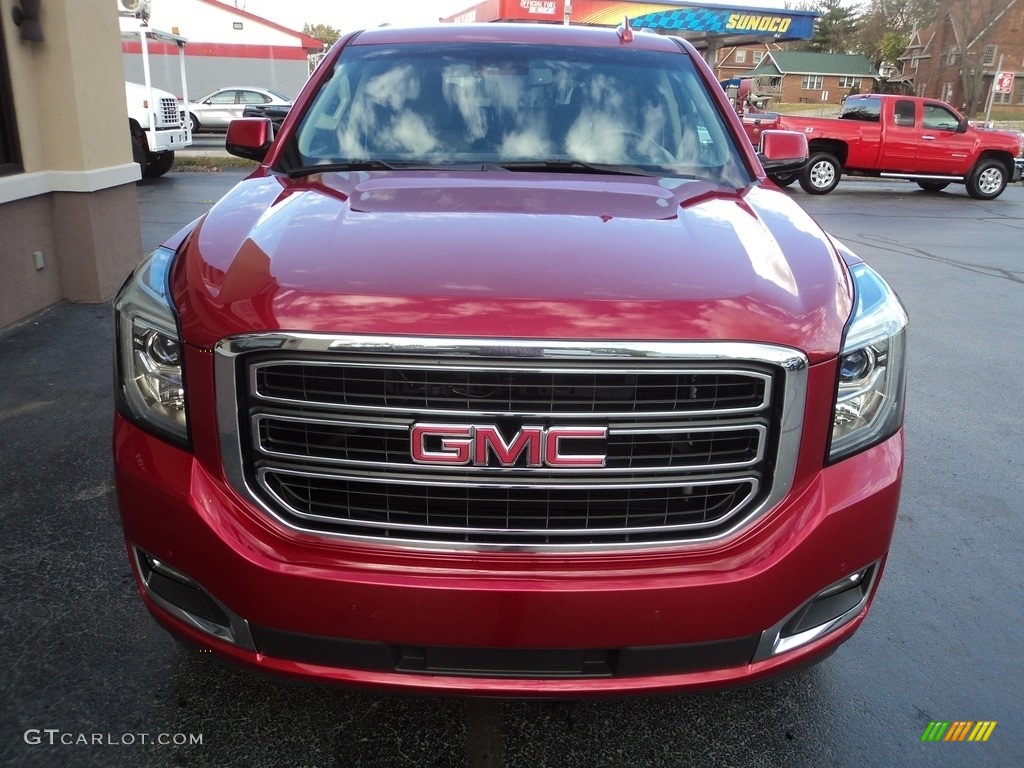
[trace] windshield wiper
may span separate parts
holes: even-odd
[[[303,166],[286,171],[287,175],[292,178],[321,173],[332,172],[363,171],[396,170],[403,166],[388,163],[380,160],[366,160],[359,160]]]
[[[635,167],[611,164],[602,164],[592,163],[576,160],[532,160],[530,161],[518,161],[497,163],[497,167],[511,171],[535,171],[585,173],[591,173],[632,176],[657,176],[658,174],[642,170]]]

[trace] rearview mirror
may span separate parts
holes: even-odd
[[[809,150],[806,135],[798,131],[775,130],[770,129],[762,132],[758,156],[766,173],[770,175],[796,172],[802,170],[809,160]]]
[[[225,141],[225,149],[230,154],[241,157],[262,162],[266,155],[273,141],[274,135],[273,125],[269,118],[241,118],[232,120],[229,124]]]

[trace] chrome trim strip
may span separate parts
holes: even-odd
[[[143,575],[143,569],[139,559],[142,553],[138,546],[132,545],[131,549],[133,564],[138,580],[144,588],[148,597],[165,611],[183,622],[219,639],[250,651],[256,651],[249,628],[248,622],[234,613],[215,597],[208,590],[186,574],[182,574],[220,608],[229,619],[230,627],[225,627],[202,618],[186,611],[155,593],[150,587],[147,579]]]
[[[222,459],[226,478],[249,502],[290,531],[362,544],[436,551],[603,552],[689,548],[729,539],[776,505],[789,493],[793,482],[802,432],[807,384],[808,357],[796,349],[766,344],[742,342],[625,342],[541,341],[525,339],[469,339],[334,335],[275,332],[225,338],[214,346],[216,409]],[[729,528],[713,535],[652,542],[604,542],[595,544],[543,545],[490,544],[423,541],[329,533],[297,526],[278,517],[248,486],[244,478],[242,448],[238,431],[239,407],[235,360],[239,355],[258,351],[343,354],[347,352],[363,354],[449,356],[588,362],[614,361],[642,361],[691,363],[748,363],[772,366],[780,370],[785,378],[777,438],[778,448],[769,496]]]
[[[871,573],[862,599],[853,607],[839,616],[822,624],[786,638],[779,637],[783,627],[798,613],[821,594],[823,589],[804,602],[775,625],[763,632],[753,658],[752,662],[762,661],[773,656],[790,651],[807,644],[837,630],[851,621],[862,611],[873,593],[880,569],[877,561],[851,573],[851,575],[870,568]]]
[[[215,345],[217,353],[231,357],[255,351],[300,351],[304,353],[358,353],[372,355],[397,355],[433,357],[481,357],[486,359],[555,360],[585,363],[595,360],[634,361],[638,359],[706,362],[753,361],[795,369],[807,365],[806,356],[796,349],[758,343],[701,341],[691,342],[653,342],[559,341],[524,339],[492,339],[343,335],[280,332],[265,332],[225,338]]]
[[[963,182],[966,177],[959,175],[945,175],[923,174],[916,174],[881,172],[879,176],[885,178],[894,178],[911,180],[936,181]]]

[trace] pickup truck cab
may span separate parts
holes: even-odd
[[[238,119],[229,126],[226,147],[261,164],[208,212],[164,243],[129,277],[117,298],[117,374],[114,452],[119,503],[129,559],[145,604],[170,632],[226,661],[292,679],[408,692],[543,697],[653,693],[744,685],[795,671],[828,655],[861,625],[880,582],[894,528],[902,475],[906,313],[887,283],[771,183],[710,69],[690,43],[634,30],[530,24],[453,24],[414,29],[386,27],[346,35],[333,46],[274,136],[269,118]],[[802,134],[769,131],[762,142],[767,163],[803,166],[808,151]]]
[[[749,138],[756,146],[762,131],[782,129],[803,132],[807,137],[812,159],[801,173],[780,176],[775,180],[784,185],[798,179],[803,189],[810,194],[826,194],[837,186],[842,174],[906,179],[914,181],[925,191],[940,191],[952,183],[964,184],[969,195],[978,199],[994,199],[1000,195],[1008,182],[1020,180],[1024,164],[1024,143],[1018,133],[974,127],[950,105],[938,100],[894,95],[863,94],[848,97],[838,118],[819,118],[779,115],[773,113],[744,115],[743,124]]]

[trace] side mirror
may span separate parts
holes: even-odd
[[[806,166],[809,158],[809,150],[806,135],[800,132],[794,131],[767,129],[761,133],[758,156],[766,173],[770,175],[798,172]]]
[[[968,129],[969,122],[967,117],[961,117],[960,121],[957,128],[957,133],[966,133]]]
[[[259,162],[263,161],[274,139],[274,131],[272,123],[268,118],[240,118],[232,120],[229,124],[225,141],[225,149],[230,154]]]

